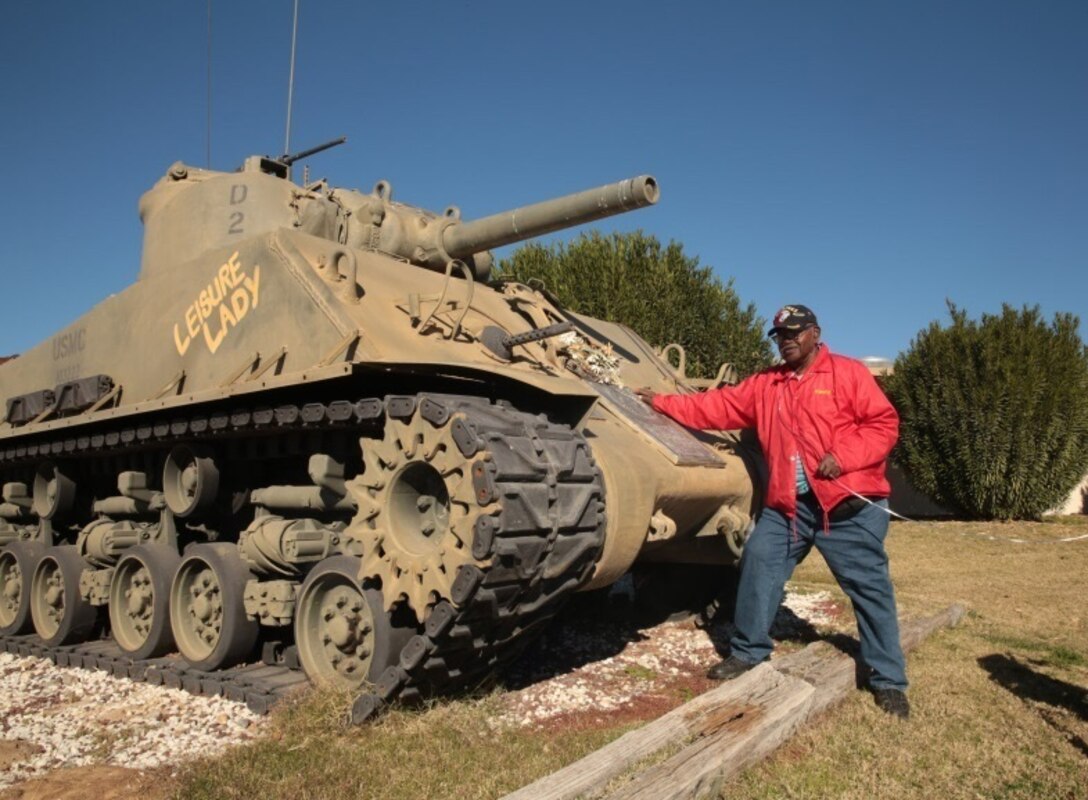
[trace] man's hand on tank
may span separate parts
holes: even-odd
[[[634,390],[634,392],[643,402],[652,407],[653,400],[656,396],[657,393],[646,387],[642,387]]]
[[[827,453],[823,458],[819,464],[816,471],[818,476],[833,479],[839,477],[843,470],[832,453]]]

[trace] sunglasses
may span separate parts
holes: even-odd
[[[796,340],[804,333],[815,326],[809,325],[794,331],[782,329],[773,331],[770,335],[771,339],[777,342]]]

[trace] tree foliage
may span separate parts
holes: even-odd
[[[951,324],[944,328],[935,322],[916,336],[909,349],[898,357],[886,388],[901,417],[901,435],[896,457],[914,485],[943,505],[971,517],[1005,519],[1037,518],[1064,499],[1088,469],[1088,352],[1077,334],[1078,320],[1073,314],[1057,314],[1048,326],[1037,307],[1017,310],[1005,304],[999,315],[983,315],[980,322],[968,319],[966,312],[949,303]]]
[[[569,244],[559,242],[546,246],[536,243],[526,244],[498,265],[498,277],[527,283],[536,278],[571,311],[627,325],[657,348],[676,341],[686,349],[688,374],[695,377],[713,377],[723,362],[732,362],[742,377],[771,364],[771,349],[764,332],[764,323],[751,304],[742,307],[730,281],[724,284],[709,267],[700,267],[698,258],[685,255],[681,244],[674,242],[664,247],[655,237],[639,232],[605,235],[591,230]]]

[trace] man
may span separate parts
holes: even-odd
[[[861,659],[870,671],[869,686],[880,709],[905,720],[909,717],[904,660],[899,640],[896,607],[883,540],[888,530],[886,460],[898,436],[898,415],[861,362],[834,354],[820,342],[821,329],[813,312],[804,305],[786,305],[775,315],[769,335],[776,341],[783,363],[752,376],[737,385],[692,395],[657,395],[645,388],[636,393],[654,408],[688,427],[713,430],[755,428],[770,471],[764,507],[742,556],[731,655],[707,673],[713,679],[731,679],[769,658],[774,646],[768,632],[793,570],[815,544],[853,606],[859,629]]]

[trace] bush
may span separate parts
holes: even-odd
[[[915,487],[946,507],[970,517],[993,519],[1036,519],[1063,500],[1088,469],[1088,352],[1077,334],[1078,320],[1073,314],[1057,314],[1048,326],[1037,307],[1017,310],[1006,304],[998,315],[983,315],[980,323],[967,318],[966,312],[949,303],[951,324],[943,328],[936,322],[918,334],[907,351],[899,356],[885,387],[901,416],[901,437],[895,456]]]
[[[654,237],[639,232],[605,235],[591,230],[570,243],[526,244],[498,265],[497,277],[527,283],[536,278],[571,311],[627,325],[657,348],[678,341],[686,350],[689,376],[713,378],[722,362],[732,362],[742,377],[771,364],[771,347],[765,335],[764,323],[751,304],[742,308],[731,281],[723,284],[710,267],[700,267],[698,258],[685,255],[681,244],[672,241],[666,248]]]

